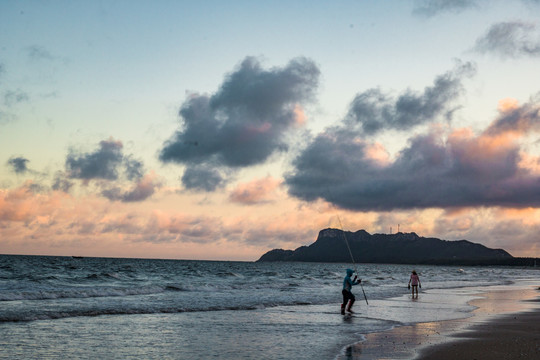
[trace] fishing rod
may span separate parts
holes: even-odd
[[[354,259],[351,249],[344,230],[342,224],[339,214],[339,213],[336,212],[336,216],[337,216],[341,232],[344,239],[350,255],[354,268],[355,273],[358,274],[357,271],[357,266]],[[367,305],[370,305],[369,304],[362,284],[360,280],[360,285]],[[331,188],[327,187],[328,197],[329,200],[331,197],[330,189]]]
[[[336,214],[338,219],[341,231],[346,244],[353,264],[355,273],[357,273],[357,266],[355,262],[353,254],[350,247],[344,230],[341,221],[339,214]],[[360,284],[365,300],[367,305],[369,305],[363,286],[360,279]]]

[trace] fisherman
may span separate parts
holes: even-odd
[[[341,314],[344,315],[345,313],[345,308],[349,313],[354,313],[351,308],[355,301],[355,296],[351,293],[352,286],[357,285],[361,283],[361,279],[357,280],[357,274],[352,280],[351,277],[354,272],[352,269],[346,269],[346,275],[343,282],[343,288],[342,292],[343,298],[343,302],[341,305]],[[348,303],[348,308],[347,306]]]

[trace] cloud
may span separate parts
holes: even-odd
[[[27,54],[31,60],[37,61],[48,60],[53,60],[54,58],[52,54],[45,48],[41,46],[35,45],[33,45],[26,48],[26,50]]]
[[[538,157],[524,154],[517,139],[530,131],[538,131],[539,101],[534,99],[529,103],[500,114],[482,134],[474,135],[470,129],[457,129],[447,133],[434,127],[428,134],[413,136],[392,162],[387,158],[381,162],[381,156],[373,157],[373,144],[362,138],[361,134],[339,126],[327,129],[316,137],[293,162],[294,169],[285,176],[290,194],[303,200],[312,201],[321,198],[347,209],[360,210],[388,211],[398,209],[450,208],[480,206],[517,207],[540,206],[540,174],[524,164],[529,163],[539,163]]]
[[[494,209],[472,209],[454,214],[443,213],[433,221],[433,232],[446,239],[466,239],[480,243],[493,248],[502,248],[508,251],[514,256],[523,256],[528,257],[537,256],[539,248],[537,237],[540,227],[539,217],[540,213],[538,209],[527,208],[521,209],[512,209],[496,208]]]
[[[215,242],[221,239],[223,232],[222,225],[218,218],[192,216],[185,214],[169,214],[159,211],[153,211],[152,213],[144,215],[140,214],[127,215],[119,215],[103,221],[98,230],[104,234],[123,234],[126,240],[136,242],[161,243],[178,243],[176,242],[202,244]]]
[[[52,189],[53,190],[58,191],[62,191],[66,193],[68,193],[73,186],[74,185],[72,181],[70,181],[66,176],[64,172],[58,171],[55,175],[53,180]]]
[[[516,136],[520,136],[531,131],[540,131],[540,92],[539,94],[531,98],[529,102],[519,107],[516,100],[510,99],[505,99],[500,103],[499,110],[499,117],[486,129],[486,133],[494,136],[506,134],[513,134]]]
[[[196,190],[209,192],[222,187],[226,184],[219,167],[215,167],[204,163],[199,165],[192,165],[186,168],[181,179],[182,182],[185,188],[189,190]]]
[[[443,13],[449,12],[458,13],[471,8],[477,7],[479,1],[475,0],[416,0],[414,10],[413,8],[413,13],[430,17]]]
[[[146,205],[138,208],[119,202],[112,203],[91,194],[81,199],[59,191],[37,193],[30,181],[20,187],[15,189],[0,189],[0,234],[4,252],[9,253],[103,256],[123,256],[173,258],[189,258],[254,260],[271,248],[284,248],[291,249],[312,243],[320,229],[341,226],[335,217],[336,211],[323,202],[302,204],[297,209],[292,201],[284,212],[282,207],[266,213],[251,212],[246,216],[238,217],[231,214],[199,215],[190,210],[190,214],[149,209]],[[538,252],[537,235],[540,228],[540,214],[538,209],[489,209],[481,208],[462,211],[424,210],[382,213],[340,211],[340,221],[346,230],[366,229],[371,233],[379,231],[386,232],[392,225],[397,231],[397,223],[401,224],[401,231],[414,231],[423,236],[433,236],[445,239],[466,239],[509,251],[515,256],[532,256]],[[186,250],[192,246],[200,249],[195,252]]]
[[[486,33],[476,41],[474,50],[480,53],[490,53],[498,55],[502,58],[515,58],[523,56],[536,57],[540,56],[540,32],[535,24],[516,21],[512,22],[503,22],[492,25]]]
[[[4,104],[9,107],[18,104],[25,102],[28,102],[30,98],[28,94],[19,90],[15,91],[11,90],[9,90],[4,93]]]
[[[273,201],[275,198],[275,191],[279,186],[283,182],[270,176],[265,177],[267,178],[256,179],[250,182],[239,184],[231,193],[229,197],[231,201],[247,205],[251,205],[267,203]]]
[[[23,174],[29,171],[27,164],[29,160],[23,157],[11,157],[8,161],[7,163],[12,169],[16,174]]]
[[[90,180],[94,179],[113,180],[117,180],[122,175],[129,180],[138,180],[143,177],[144,171],[144,165],[140,160],[134,159],[133,155],[124,155],[122,142],[110,138],[107,140],[100,141],[98,149],[92,152],[82,152],[71,149],[66,158],[65,164],[68,177],[74,179]]]
[[[71,149],[66,159],[65,165],[70,178],[82,179],[86,180],[95,179],[101,179],[114,180],[118,178],[118,168],[122,163],[123,156],[122,151],[123,146],[121,142],[110,139],[99,142],[99,149],[91,153],[77,153]]]
[[[455,69],[437,77],[433,85],[424,89],[423,93],[416,93],[410,90],[395,98],[383,93],[378,89],[370,89],[357,95],[352,102],[346,119],[349,125],[360,128],[365,133],[369,135],[385,130],[393,129],[405,131],[419,125],[431,122],[441,117],[451,121],[453,113],[458,107],[452,105],[463,91],[462,78],[472,76],[475,72],[475,66],[471,63],[459,63]]]
[[[124,160],[125,172],[127,179],[132,180],[137,180],[142,178],[144,174],[144,166],[142,162],[136,159],[134,159],[132,155],[128,155],[126,156],[125,156],[123,160]]]
[[[9,89],[5,89],[1,95],[0,112],[0,125],[4,125],[16,121],[18,117],[13,111],[16,106],[29,101],[30,97],[27,93],[19,89],[15,90]],[[4,63],[0,63],[0,85],[4,85],[2,81],[6,72]]]
[[[145,176],[135,183],[132,188],[126,191],[119,187],[118,186],[106,189],[102,191],[102,195],[109,199],[114,201],[133,202],[141,201],[145,200],[153,195],[157,188],[161,186],[160,182],[156,180],[156,176],[150,174]]]
[[[20,90],[8,90],[4,92],[2,101],[1,105],[5,105],[4,106],[5,111],[0,108],[0,125],[4,125],[15,121],[19,118],[14,111],[16,106],[29,101],[30,97],[27,93]],[[0,71],[2,70],[0,67]]]
[[[241,168],[263,163],[272,155],[288,149],[285,139],[285,135],[305,120],[301,105],[312,100],[318,84],[319,70],[313,62],[304,58],[298,58],[291,61],[284,67],[265,70],[255,58],[247,57],[237,69],[226,77],[219,90],[211,96],[195,94],[185,101],[180,110],[182,126],[164,145],[159,155],[159,159],[164,162],[172,162],[186,165],[186,171],[182,179],[185,186],[192,189],[211,191],[227,182],[232,174]],[[204,177],[209,175],[211,180],[204,182]]]
[[[42,187],[38,184],[31,181],[27,181],[21,186],[12,190],[4,189],[0,189],[0,229],[4,228],[2,223],[7,224],[13,222],[20,222],[27,224],[37,220],[37,218],[53,214],[60,201],[58,194],[41,193]]]
[[[144,174],[144,165],[141,161],[134,158],[132,154],[124,155],[122,142],[110,138],[100,142],[98,148],[92,152],[85,152],[70,150],[66,158],[65,165],[66,169],[65,173],[57,172],[52,188],[56,190],[69,191],[73,185],[72,179],[79,179],[87,183],[95,179],[97,185],[101,190],[101,195],[113,201],[133,202],[142,201],[152,196],[157,188],[161,187],[161,182],[156,180],[155,174]]]

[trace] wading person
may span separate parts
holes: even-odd
[[[415,295],[415,291],[416,293],[416,297],[418,297],[418,287],[422,288],[421,287],[421,285],[419,277],[415,270],[413,270],[411,274],[410,279],[408,285],[408,289],[411,289],[411,285],[412,287],[412,296],[414,299]]]
[[[351,308],[355,301],[355,296],[351,293],[352,286],[357,285],[361,283],[361,279],[357,281],[357,275],[352,280],[351,277],[354,272],[351,268],[346,270],[346,275],[343,282],[343,288],[342,292],[343,298],[343,302],[341,305],[341,314],[345,315],[345,310],[351,313],[353,313]]]

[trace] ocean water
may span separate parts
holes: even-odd
[[[357,299],[354,316],[340,316],[341,290],[345,269],[353,266],[349,264],[309,263],[267,263],[57,257],[1,255],[0,260],[0,358],[68,358],[213,359],[337,359],[348,345],[362,340],[363,335],[413,323],[455,319],[469,317],[473,308],[466,302],[478,296],[478,290],[538,280],[538,271],[531,269],[491,267],[416,266],[423,285],[418,300],[412,300],[407,287],[412,265],[361,264],[357,267],[369,305],[365,300],[360,285],[353,288]]]

